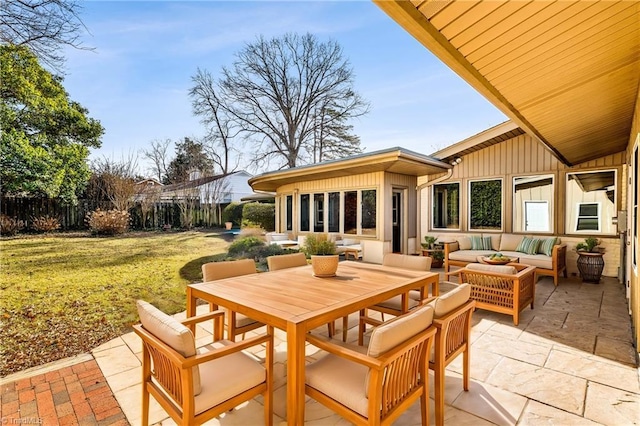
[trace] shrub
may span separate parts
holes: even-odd
[[[87,214],[87,222],[90,229],[93,234],[110,235],[120,234],[126,232],[129,227],[130,214],[127,211],[113,210],[104,211],[99,209]]]
[[[316,255],[334,255],[336,252],[336,246],[335,242],[329,240],[327,234],[308,234],[305,239],[303,250],[307,256]]]
[[[233,202],[228,205],[223,209],[222,216],[222,222],[232,222],[235,227],[240,227],[242,222],[242,218],[243,204]]]
[[[259,246],[264,246],[264,241],[258,237],[252,236],[241,238],[233,242],[229,247],[228,252],[229,256],[234,257],[241,257],[246,255],[252,247]]]
[[[268,232],[275,231],[275,204],[257,203],[248,203],[244,205],[242,214],[243,226],[245,222],[250,222],[253,224],[257,224]]]
[[[0,235],[12,236],[18,233],[18,231],[22,229],[25,225],[23,221],[16,219],[10,217],[5,215],[0,215]]]
[[[240,234],[242,237],[246,237],[251,236],[260,237],[264,235],[266,231],[257,225],[251,224],[247,224],[243,223],[242,230],[241,228]]]
[[[32,223],[31,228],[36,232],[46,233],[54,231],[60,228],[60,223],[58,219],[53,217],[47,216],[42,216],[38,217],[32,217]]]

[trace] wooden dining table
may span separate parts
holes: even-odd
[[[187,285],[187,317],[195,316],[197,299],[201,299],[243,314],[253,319],[286,331],[287,337],[287,419],[288,425],[302,425],[304,421],[305,395],[305,340],[308,331],[398,295],[402,295],[404,311],[408,311],[408,291],[420,287],[427,294],[430,286],[432,295],[438,295],[439,274],[434,272],[416,271],[351,261],[344,261],[339,264],[336,276],[320,278],[313,276],[311,265],[268,272],[241,276],[214,281]]]

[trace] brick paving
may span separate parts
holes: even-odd
[[[121,426],[129,425],[103,374],[95,360],[90,360],[57,370],[2,385],[0,400],[0,421],[1,425],[22,424],[32,424],[70,426],[76,425]]]

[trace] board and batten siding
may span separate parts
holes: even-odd
[[[560,236],[568,246],[568,251],[572,252],[576,244],[585,237],[565,231],[565,217],[567,209],[565,199],[567,173],[590,170],[617,170],[616,211],[626,210],[626,181],[627,171],[625,167],[627,152],[620,152],[570,167],[566,166],[556,159],[544,145],[534,140],[531,136],[524,134],[460,157],[462,161],[454,167],[450,177],[446,179],[447,173],[419,177],[417,184],[422,187],[419,194],[420,226],[420,240],[424,235],[450,232],[454,234],[468,232],[468,182],[476,180],[503,179],[503,228],[501,232],[513,233],[513,178],[519,176],[553,175],[554,179],[553,216],[552,234]],[[441,183],[460,182],[461,199],[460,204],[460,230],[445,231],[432,229],[432,185],[428,182]],[[620,242],[618,236],[600,237],[606,247],[604,275],[617,277],[620,264]],[[577,272],[577,266],[568,254],[568,272]]]

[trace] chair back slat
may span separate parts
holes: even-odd
[[[253,259],[241,259],[241,260],[217,262],[211,262],[202,265],[203,279],[204,282],[217,280],[256,273],[257,273],[255,262]]]
[[[449,324],[445,346],[445,358],[446,358],[467,343],[466,323],[469,315],[465,314],[466,315],[460,315],[454,318]]]
[[[175,364],[162,352],[155,347],[143,341],[143,345],[149,353],[152,361],[151,374],[156,381],[175,402],[178,406],[182,406],[183,398],[181,374],[182,370],[179,366]]]
[[[307,265],[306,257],[304,253],[295,253],[291,254],[281,255],[276,255],[267,257],[268,267],[269,271],[274,271],[294,267],[303,266]]]
[[[419,373],[421,360],[426,343],[427,342],[423,340],[416,345],[403,352],[401,356],[389,363],[384,372],[384,376],[382,390],[382,396],[381,417],[385,418],[398,406],[410,396],[417,389],[420,384],[420,377]]]

